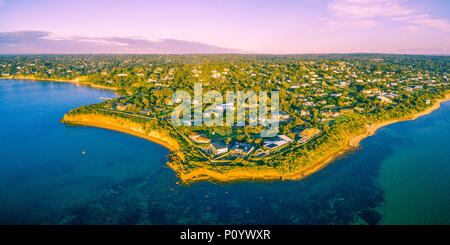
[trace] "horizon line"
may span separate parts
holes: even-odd
[[[398,55],[421,56],[450,56],[450,54],[424,54],[402,53],[396,53],[364,52],[357,52],[341,53],[337,52],[323,53],[253,53],[249,52],[245,53],[222,53],[217,53],[31,53],[27,54],[19,53],[16,54],[12,53],[11,54],[5,53],[0,53],[0,56],[28,56],[51,55],[58,55],[62,56],[67,55],[67,56],[86,55],[177,55],[181,56],[194,55],[237,55],[248,56],[252,55],[261,56],[287,56],[310,55]]]

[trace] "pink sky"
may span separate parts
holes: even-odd
[[[363,52],[429,54],[450,54],[450,0],[327,0],[268,1],[256,0],[197,1],[91,0],[64,1],[60,0],[0,0],[0,53],[28,52],[33,53],[72,53],[80,49],[89,52],[101,44],[101,52],[168,52],[181,53],[188,44],[187,52],[239,52],[284,54],[289,53],[346,53]],[[145,39],[146,43],[135,41]],[[36,32],[46,33],[36,36]],[[85,48],[85,44],[92,48]]]

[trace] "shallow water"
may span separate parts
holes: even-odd
[[[382,128],[374,136],[361,141],[362,149],[346,155],[315,174],[301,181],[267,182],[247,182],[224,184],[201,182],[188,185],[176,185],[178,180],[174,172],[164,164],[168,149],[143,139],[117,132],[91,127],[70,127],[58,122],[68,110],[77,106],[99,102],[99,97],[114,97],[111,91],[76,86],[68,83],[34,82],[19,80],[0,80],[0,144],[0,223],[5,224],[351,224],[404,223],[449,224],[449,192],[450,160],[447,154],[450,144],[450,103],[446,102],[441,108],[431,114],[413,121],[399,123]]]

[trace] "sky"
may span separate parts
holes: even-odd
[[[450,1],[446,0],[275,0],[271,1],[257,0],[166,0],[162,1],[138,0],[0,0],[0,54],[43,53],[251,53],[274,54],[331,53],[378,53],[431,54],[446,55],[450,54]]]

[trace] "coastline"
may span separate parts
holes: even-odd
[[[450,94],[447,94],[445,98],[439,99],[430,107],[426,110],[421,112],[419,112],[409,117],[403,118],[405,119],[399,119],[386,121],[374,124],[368,127],[364,133],[354,136],[349,140],[349,146],[353,147],[355,148],[359,146],[360,141],[367,137],[372,136],[376,131],[378,129],[385,126],[402,121],[405,121],[414,120],[420,117],[428,114],[439,108],[441,103],[450,100]]]
[[[94,114],[73,115],[65,114],[63,118],[59,122],[70,125],[90,126],[95,127],[107,129],[121,132],[146,139],[153,142],[161,145],[171,151],[174,152],[180,149],[180,147],[177,141],[169,136],[162,130],[153,129],[151,130],[146,130],[146,125],[142,125],[135,122],[130,122],[126,120],[104,115]]]
[[[120,132],[128,134],[145,139],[160,145],[172,152],[178,150],[178,147],[172,145],[166,141],[160,138],[128,129],[123,128],[121,127],[117,127],[100,123],[96,123],[79,121],[63,121],[63,123],[66,123],[79,126],[87,126],[101,128]]]
[[[267,170],[255,170],[259,173],[252,173],[251,171],[233,170],[225,173],[221,173],[206,169],[201,169],[195,170],[187,174],[180,174],[180,178],[184,181],[188,182],[192,181],[209,180],[213,180],[223,182],[246,180],[295,180],[299,181],[319,171],[332,162],[346,154],[346,153],[359,147],[359,143],[364,139],[375,134],[378,129],[397,122],[404,121],[414,120],[420,117],[428,114],[434,111],[440,107],[440,103],[450,100],[450,94],[447,94],[445,98],[439,99],[429,108],[426,110],[415,114],[406,118],[386,121],[374,124],[368,127],[364,132],[351,137],[350,138],[348,144],[344,147],[330,154],[326,157],[313,163],[309,166],[298,171],[287,174],[283,174],[273,169]]]
[[[285,172],[281,170],[265,166],[258,169],[251,167],[244,167],[221,170],[217,170],[201,167],[187,171],[183,171],[183,166],[172,162],[168,160],[167,165],[173,169],[184,183],[189,183],[204,180],[210,180],[220,182],[245,181],[246,180],[261,180],[265,181],[274,180],[300,180],[305,178],[320,170],[343,155],[350,151],[358,148],[361,141],[366,138],[375,134],[378,129],[391,124],[402,121],[414,120],[420,117],[428,114],[439,108],[441,103],[450,100],[450,94],[447,94],[445,98],[439,99],[429,108],[423,111],[402,119],[391,120],[373,124],[368,127],[361,133],[350,137],[346,146],[331,153],[322,159],[308,165],[308,166],[293,172]],[[123,125],[123,123],[114,123],[105,118],[88,118],[71,118],[65,116],[62,122],[72,124],[97,127],[122,132],[146,139],[150,141],[161,145],[173,152],[178,150],[179,147],[174,146],[175,139],[154,131],[147,133],[143,132],[142,129],[134,125],[132,127]]]
[[[220,172],[204,168],[200,168],[187,173],[177,173],[183,182],[188,183],[205,180],[208,180],[220,182],[236,182],[248,180],[253,181],[271,181],[282,180],[280,181],[288,180],[299,181],[319,171],[335,160],[343,155],[350,150],[355,149],[349,146],[339,150],[329,155],[324,159],[320,160],[306,168],[290,173],[283,173],[272,168],[262,169],[253,169],[249,168],[241,169],[232,169],[225,172]],[[172,166],[169,161],[168,165],[176,171],[176,166]]]
[[[302,177],[296,180],[300,180],[320,170],[325,167],[330,163],[342,156],[349,151],[354,150],[358,148],[362,140],[368,137],[373,136],[378,129],[398,122],[414,120],[420,117],[431,113],[439,108],[441,103],[450,100],[450,94],[446,94],[446,98],[439,99],[430,107],[426,110],[402,119],[391,120],[378,123],[371,125],[362,133],[351,137],[349,140],[347,147],[334,153],[329,155],[326,159],[317,162],[317,164],[311,164],[315,166],[313,166],[304,173]]]
[[[110,87],[94,84],[87,82],[83,82],[83,80],[79,78],[76,78],[72,80],[56,79],[46,78],[48,79],[24,76],[20,76],[16,77],[11,76],[9,77],[0,77],[0,79],[15,79],[22,80],[41,81],[48,81],[55,82],[68,83],[72,83],[78,86],[88,86],[94,88],[100,89],[104,89],[116,91],[118,89],[111,87]]]

